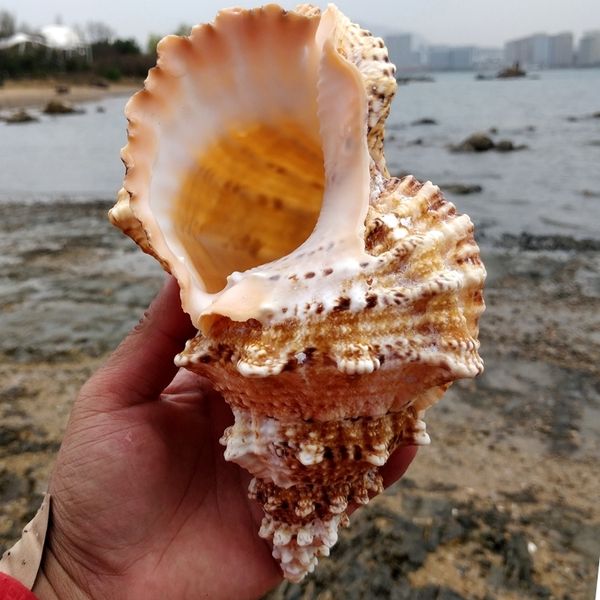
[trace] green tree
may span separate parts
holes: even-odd
[[[147,53],[151,55],[155,55],[157,46],[159,42],[163,36],[153,33],[149,35],[146,49]]]
[[[123,55],[139,55],[141,51],[136,41],[132,37],[127,39],[116,39],[112,45],[118,54]]]
[[[182,36],[189,36],[191,32],[192,26],[188,24],[183,23],[179,25],[179,26],[175,32],[175,35]]]

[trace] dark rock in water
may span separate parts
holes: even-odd
[[[589,198],[600,198],[600,191],[596,191],[585,189],[581,191],[581,195],[584,197]]]
[[[493,135],[499,134],[498,133],[498,128],[496,127],[492,127],[489,129],[489,133]]]
[[[398,84],[407,84],[413,82],[435,82],[434,78],[430,76],[397,76],[396,80]]]
[[[104,79],[99,78],[95,78],[90,81],[89,85],[95,87],[104,89],[109,88],[110,85],[109,82]]]
[[[435,119],[431,118],[422,118],[412,122],[411,125],[415,126],[426,125],[437,125],[438,123]]]
[[[102,106],[97,106],[96,108],[96,112],[99,113],[105,113],[106,111],[106,109]]]
[[[496,143],[494,149],[499,152],[508,152],[526,149],[528,147],[525,145],[516,145],[510,140],[501,140]]]
[[[4,121],[8,124],[17,124],[35,122],[39,120],[23,109],[19,109],[12,114],[8,117],[4,118]]]
[[[590,239],[586,238],[582,239],[576,239],[569,236],[561,235],[535,235],[524,232],[518,235],[504,233],[499,243],[502,246],[512,248],[516,247],[521,250],[544,251],[600,251],[600,240]]]
[[[421,138],[417,138],[413,140],[408,142],[408,145],[419,145],[417,146],[423,145],[423,139]]]
[[[69,86],[65,84],[57,84],[55,88],[56,93],[61,95],[65,94],[69,94],[70,90]]]
[[[474,133],[463,141],[457,146],[453,146],[452,150],[456,152],[485,152],[494,148],[494,141],[485,133]]]
[[[52,100],[48,102],[43,111],[45,114],[54,115],[81,114],[85,112],[81,109],[75,108],[72,104],[58,100]]]
[[[600,112],[595,112],[589,115],[579,116],[574,116],[572,115],[565,118],[569,122],[577,122],[582,120],[591,119],[600,119]]]
[[[456,183],[450,184],[439,184],[443,191],[453,193],[459,195],[466,195],[470,194],[479,193],[483,191],[483,186],[476,184],[471,185]]]
[[[487,133],[480,132],[473,134],[457,145],[449,147],[454,152],[486,152],[491,150],[495,150],[499,152],[507,152],[526,149],[527,145],[519,145],[515,144],[510,140],[500,140],[496,144]],[[497,133],[497,128],[491,128],[490,133]]]

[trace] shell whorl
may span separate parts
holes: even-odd
[[[275,554],[287,578],[298,582],[334,544],[350,503],[364,503],[383,489],[379,468],[398,446],[428,443],[421,416],[456,379],[477,376],[483,367],[479,354],[478,323],[484,307],[482,292],[485,274],[469,217],[458,214],[434,184],[390,177],[384,159],[384,127],[396,89],[395,73],[382,40],[351,22],[332,4],[325,12],[305,3],[292,12],[271,4],[254,10],[232,9],[219,12],[214,23],[195,27],[188,38],[169,36],[159,43],[157,66],[150,71],[144,88],[127,103],[128,143],[121,153],[127,175],[109,219],[179,280],[182,304],[200,331],[177,357],[175,363],[208,378],[234,410],[235,424],[224,433],[225,456],[254,474],[249,494],[263,506],[265,517],[259,534],[273,542]]]

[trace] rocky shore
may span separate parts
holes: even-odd
[[[356,512],[329,559],[323,559],[316,573],[299,585],[284,584],[267,596],[268,600],[383,598],[430,600],[555,598],[565,600],[593,598],[600,548],[600,478],[597,471],[600,452],[600,248],[597,241],[525,234],[480,239],[489,276],[481,337],[486,373],[476,381],[458,382],[426,417],[433,445],[421,449],[407,476],[366,508]],[[38,506],[78,388],[137,320],[162,282],[163,274],[153,260],[144,256],[105,220],[110,202],[56,204],[0,205],[0,523],[0,552],[12,543]]]

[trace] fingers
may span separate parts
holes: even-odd
[[[224,402],[222,398],[214,389],[209,380],[201,376],[182,368],[180,368],[174,378],[163,391],[160,397],[164,401],[175,403],[181,405],[186,404],[192,406],[197,406],[199,409],[204,410],[203,404],[209,399],[216,395]]]
[[[399,479],[406,471],[417,453],[417,446],[404,446],[397,449],[390,457],[384,466],[379,470],[383,478],[384,486],[387,488]]]
[[[177,370],[173,362],[174,356],[183,349],[186,340],[193,336],[196,331],[189,318],[181,309],[179,288],[174,278],[170,276],[138,324],[110,357],[103,366],[84,387],[81,396],[82,401],[98,402],[98,410],[112,410],[156,400],[164,388],[173,378]]]

